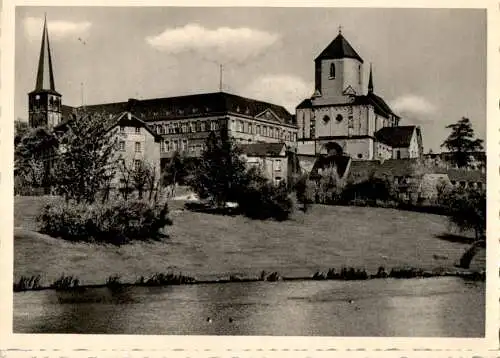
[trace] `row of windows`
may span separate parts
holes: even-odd
[[[251,122],[238,120],[232,120],[231,129],[237,132],[259,135],[272,138],[285,140],[286,141],[296,141],[296,133],[282,129],[278,127],[269,126],[257,124]]]
[[[137,154],[138,153],[142,152],[142,143],[140,142],[135,142],[134,145],[134,150]],[[125,151],[125,146],[126,148],[125,140],[124,142],[123,140],[118,142],[119,150],[120,151]]]
[[[153,125],[153,130],[158,134],[174,134],[189,133],[210,131],[214,131],[220,129],[219,122],[216,120],[208,121],[204,121],[178,122],[162,124]]]
[[[136,128],[134,130],[136,134],[140,134],[140,132],[141,128],[139,127],[134,127]],[[123,134],[125,133],[125,128],[124,126],[120,126],[120,133]]]
[[[190,144],[186,138],[181,140],[163,141],[160,142],[160,151],[163,152],[177,151],[200,152],[206,149],[206,145],[202,143],[194,144]]]

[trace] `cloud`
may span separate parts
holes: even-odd
[[[295,108],[302,100],[311,96],[314,87],[312,83],[308,83],[296,76],[286,75],[266,75],[257,78],[253,81],[244,89],[242,94],[246,96],[284,106],[286,108],[293,114],[295,113]]]
[[[436,111],[436,107],[426,99],[422,97],[410,94],[401,96],[391,102],[392,107],[396,113],[409,116],[424,116],[424,117],[433,113]]]
[[[260,56],[264,50],[276,43],[280,39],[278,35],[250,28],[237,28],[221,27],[214,30],[208,29],[195,24],[188,24],[183,27],[175,28],[168,28],[160,34],[146,37],[146,42],[155,49],[172,54],[178,54],[186,52],[197,52],[203,57],[209,60],[225,63],[234,62],[243,62],[249,59]]]
[[[91,26],[91,22],[81,22],[59,21],[49,21],[47,24],[50,40],[57,40],[72,36],[83,36],[87,33]],[[24,20],[24,29],[28,38],[33,39],[40,39],[42,35],[43,23],[43,19],[41,18],[29,17]]]

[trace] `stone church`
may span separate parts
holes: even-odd
[[[354,160],[373,160],[419,158],[423,153],[421,130],[416,126],[400,126],[401,119],[380,96],[375,94],[372,69],[370,65],[368,87],[365,93],[363,77],[364,61],[352,47],[339,30],[339,34],[319,55],[315,60],[315,88],[313,96],[302,101],[296,108],[296,118],[298,129],[298,153],[303,155],[336,154],[348,155]]]

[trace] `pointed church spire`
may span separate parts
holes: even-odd
[[[52,59],[48,34],[47,25],[47,19],[45,14],[44,24],[42,38],[40,54],[38,68],[35,91],[48,90],[55,91],[55,87],[53,71],[52,64]]]
[[[370,71],[369,76],[368,91],[369,93],[373,93],[374,86],[373,85],[373,80],[372,69],[372,65],[370,62]]]

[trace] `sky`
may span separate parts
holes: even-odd
[[[62,94],[63,104],[74,106],[122,101],[132,98],[146,99],[218,91],[220,80],[220,64],[223,64],[223,91],[285,106],[292,114],[302,100],[311,96],[314,90],[314,58],[336,37],[341,25],[343,35],[364,60],[364,85],[368,83],[369,63],[373,64],[374,92],[384,98],[402,118],[401,125],[421,125],[425,151],[441,151],[440,145],[450,132],[444,127],[466,116],[472,121],[477,137],[486,140],[486,11],[472,9],[301,8],[102,7],[16,7],[15,70],[15,117],[27,120],[27,93],[34,89],[39,55],[44,12],[47,16],[52,51],[56,90]]]

